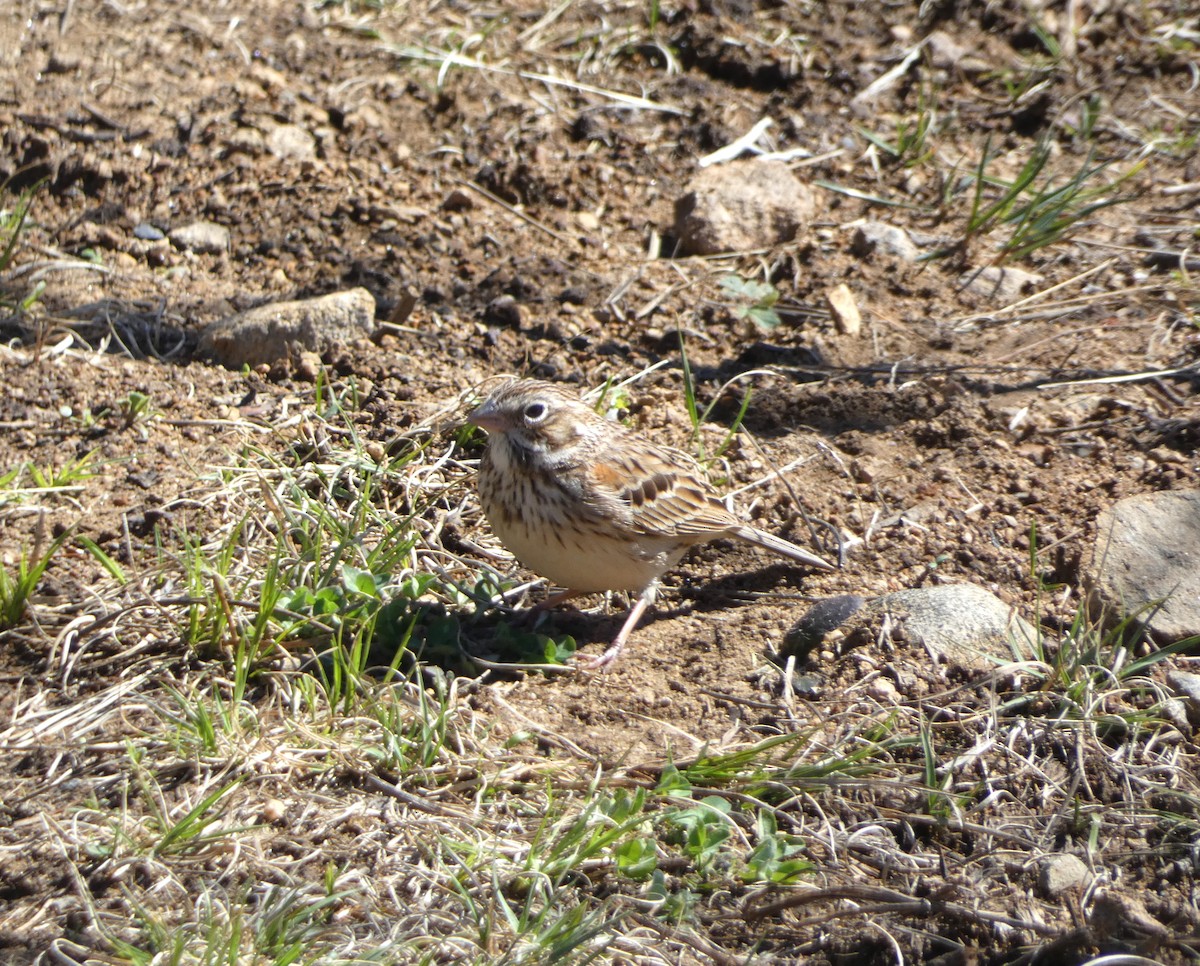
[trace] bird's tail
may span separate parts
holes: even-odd
[[[836,568],[822,558],[803,549],[788,541],[753,527],[742,525],[729,531],[736,537],[792,559],[798,562],[822,569],[832,570]]]

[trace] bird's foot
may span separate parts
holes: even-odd
[[[575,656],[574,663],[576,668],[583,671],[607,671],[615,662],[653,597],[653,590],[639,597],[636,603],[630,611],[618,635],[605,651],[597,656]]]

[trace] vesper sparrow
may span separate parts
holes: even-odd
[[[725,536],[752,543],[813,567],[833,569],[826,561],[784,540],[741,522],[718,498],[695,461],[682,452],[656,444],[599,415],[578,397],[548,382],[516,378],[497,389],[467,418],[490,434],[479,468],[478,486],[483,508],[496,535],[521,563],[567,590],[546,602],[551,605],[584,593],[625,590],[639,595],[616,639],[599,657],[579,660],[579,666],[596,669],[612,664],[657,592],[658,579],[692,546]]]

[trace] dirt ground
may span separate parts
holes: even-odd
[[[647,23],[647,5],[575,4],[548,16],[545,8],[257,2],[63,4],[15,0],[0,15],[0,207],[39,184],[5,289],[16,299],[45,283],[34,305],[1,321],[0,473],[27,463],[61,467],[92,452],[95,474],[80,491],[0,504],[0,552],[11,569],[23,550],[64,531],[88,538],[149,588],[162,544],[205,529],[214,513],[210,474],[248,448],[283,445],[277,429],[321,392],[304,364],[233,372],[200,355],[196,337],[207,324],[250,306],[365,286],[390,327],[323,360],[335,387],[354,379],[363,402],[352,418],[364,439],[384,446],[434,418],[442,445],[455,434],[450,405],[492,375],[519,372],[589,388],[652,370],[628,387],[630,422],[663,442],[689,446],[681,343],[703,404],[719,399],[699,437],[710,452],[723,441],[748,385],[754,390],[743,428],[713,472],[756,525],[835,555],[827,530],[808,531],[803,514],[832,524],[848,547],[844,567],[829,573],[801,573],[751,549],[719,542],[690,553],[611,674],[502,675],[474,689],[471,707],[502,734],[532,729],[604,769],[696,755],[748,730],[766,736],[786,717],[764,657],[813,599],[967,580],[988,588],[1057,638],[1079,615],[1081,577],[1101,510],[1128,495],[1198,485],[1198,292],[1175,254],[1194,247],[1200,230],[1200,23],[1184,4],[808,4],[683,2]],[[775,150],[803,149],[792,170],[820,186],[817,222],[793,243],[739,258],[671,259],[673,207],[704,155],[738,138],[766,115],[774,120],[764,143]],[[963,273],[996,262],[1004,228],[962,241],[973,192],[966,184],[988,145],[994,178],[1014,178],[1042,136],[1053,145],[1049,169],[1065,182],[1093,152],[1129,200],[1085,215],[1066,237],[1011,262],[1040,278],[1008,298],[966,288]],[[25,749],[0,787],[0,823],[9,825],[0,894],[0,959],[23,962],[83,927],[67,908],[78,884],[20,863],[21,822],[70,796],[44,779],[55,756],[82,754],[60,746]],[[922,655],[902,648],[814,663],[812,692],[786,705],[799,727],[855,712],[881,674],[917,703],[949,683],[914,669]],[[1136,896],[1172,934],[1196,936],[1195,874],[1150,859],[1131,838],[1110,875],[1114,895]],[[56,665],[62,625],[0,637],[4,721],[17,725],[26,698]],[[429,514],[459,577],[502,559],[470,495],[468,465],[457,497]],[[86,600],[106,576],[94,556],[75,548],[55,559],[38,590],[45,608]],[[597,652],[619,627],[623,609],[594,600],[552,614],[545,627]],[[790,953],[785,922],[748,940],[726,923],[676,962]],[[756,329],[719,282],[734,271],[769,279],[781,294],[778,328]],[[853,248],[854,225],[865,217],[906,228],[924,250],[955,249],[919,263]],[[870,144],[863,131],[887,141],[932,102],[937,120],[929,158],[909,164]],[[135,663],[102,648],[91,673],[46,696],[50,706],[82,699],[122,678]],[[1017,962],[1029,945],[942,925],[966,961]],[[227,252],[180,251],[160,234],[204,218],[230,229]],[[863,331],[847,335],[831,320],[824,293],[845,282],[863,313]],[[873,101],[855,98],[932,31],[940,38]],[[813,961],[885,961],[837,930]],[[1083,922],[1066,901],[1043,913],[1064,936]],[[946,949],[913,933],[901,943],[910,959],[931,959]],[[986,903],[1027,880],[1012,874],[972,894]],[[416,46],[477,59],[484,67],[408,55]],[[1082,940],[1039,961],[1074,962],[1096,947]],[[158,641],[149,651],[165,664],[198,661]],[[1189,958],[1169,941],[1151,952],[1166,962]],[[961,888],[944,869],[929,890]],[[1181,737],[1189,767],[1196,765],[1194,735]],[[589,86],[546,84],[548,72]]]

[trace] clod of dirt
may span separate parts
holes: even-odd
[[[815,199],[812,189],[795,177],[787,167],[780,163],[743,160],[706,169],[693,179],[684,195],[675,202],[675,229],[682,253],[694,255],[704,255],[769,248],[793,240],[811,219],[815,210]]]
[[[450,212],[458,212],[472,210],[475,206],[475,198],[469,191],[457,186],[448,193],[442,204],[443,209]]]
[[[1101,512],[1088,577],[1095,594],[1093,603],[1117,620],[1133,615],[1162,640],[1172,641],[1200,635],[1200,490],[1149,493],[1127,498]]]
[[[1096,896],[1087,922],[1097,936],[1106,939],[1131,940],[1142,939],[1166,940],[1171,938],[1171,931],[1153,916],[1142,901],[1135,896],[1120,893],[1111,889]]]
[[[485,309],[484,316],[484,322],[488,325],[494,325],[518,330],[522,327],[523,317],[523,311],[521,305],[510,295],[501,295],[489,302]]]
[[[313,299],[275,303],[257,307],[215,323],[206,330],[201,341],[201,348],[230,368],[276,363],[300,352],[325,353],[358,337],[370,337],[375,330],[375,299],[366,289],[356,288]]]
[[[239,153],[254,157],[261,155],[266,149],[266,142],[261,132],[254,128],[239,128],[232,132],[226,142],[226,151],[231,154]]]
[[[783,644],[783,653],[803,656],[820,645],[826,636],[846,622],[864,606],[865,599],[857,595],[840,595],[819,601],[794,623],[785,636]]]

